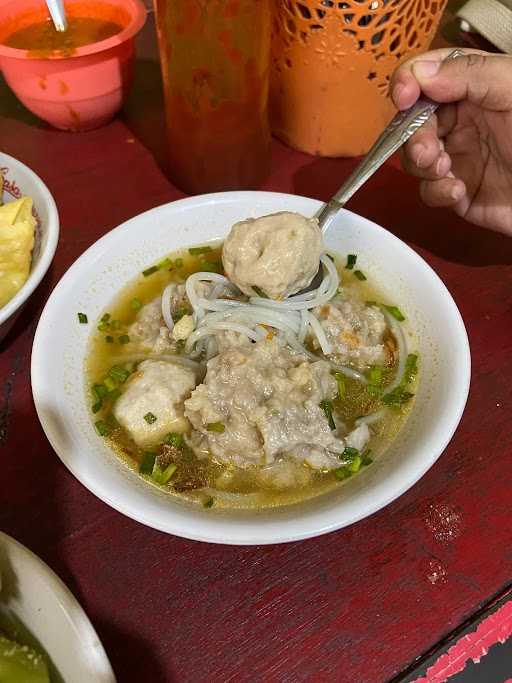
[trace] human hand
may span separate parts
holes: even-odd
[[[452,207],[457,214],[478,225],[512,235],[512,57],[507,55],[493,55],[479,51],[470,51],[467,55],[443,62],[452,49],[443,49],[425,53],[406,62],[397,69],[391,81],[391,97],[399,110],[407,109],[417,100],[421,92],[441,105],[434,116],[412,136],[403,148],[402,163],[405,170],[421,179],[420,194],[427,205],[435,207]]]

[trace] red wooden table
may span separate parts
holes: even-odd
[[[419,252],[444,280],[459,306],[469,333],[474,363],[470,400],[458,431],[440,460],[411,490],[378,514],[338,532],[308,541],[269,547],[223,547],[191,542],[151,530],[115,512],[86,491],[62,465],[44,437],[32,403],[29,372],[31,343],[38,317],[50,291],[71,263],[100,236],[130,216],[181,196],[157,166],[166,152],[157,66],[143,42],[135,89],[123,116],[102,129],[82,135],[53,131],[29,115],[0,83],[0,149],[27,163],[45,180],[57,201],[61,218],[61,239],[52,269],[0,349],[0,528],[33,549],[63,578],[84,605],[102,639],[120,681],[152,683],[200,681],[329,681],[377,683],[399,676],[414,661],[506,589],[511,577],[512,551],[511,499],[512,447],[510,417],[512,406],[512,240],[469,226],[448,212],[424,209],[418,198],[415,181],[404,175],[395,163],[388,164],[352,202],[351,209],[387,227]],[[352,169],[354,161],[310,158],[274,143],[272,174],[264,188],[326,199]],[[154,38],[149,25],[145,33],[147,45]]]

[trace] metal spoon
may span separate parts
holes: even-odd
[[[321,229],[324,233],[335,218],[338,212],[364,183],[375,173],[396,150],[400,147],[423,125],[438,108],[439,104],[427,98],[420,98],[412,107],[397,114],[387,126],[364,158],[337,192],[316,214]],[[318,287],[321,281],[322,274],[320,269],[309,286],[299,293],[307,292]],[[446,57],[445,61],[465,55],[462,50],[456,49]]]
[[[63,0],[46,0],[46,4],[55,27],[56,31],[62,32],[66,31],[67,27],[67,21],[63,3]]]

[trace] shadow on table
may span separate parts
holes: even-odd
[[[449,210],[427,208],[421,201],[418,194],[417,181],[393,166],[387,165],[380,169],[354,197],[349,203],[347,208],[384,226],[403,240],[447,260],[473,266],[483,266],[501,264],[512,264],[512,238],[469,224]],[[314,197],[325,201],[337,191],[356,164],[358,160],[315,159],[295,173],[293,180],[293,189],[296,194]]]

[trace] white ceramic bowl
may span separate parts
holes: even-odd
[[[113,671],[99,639],[87,616],[72,594],[51,569],[29,550],[10,537],[0,532],[0,574],[1,578],[0,611],[9,615],[14,615],[46,651],[62,679],[67,683],[83,683],[87,681],[98,683],[116,683]]]
[[[172,498],[148,484],[123,465],[95,433],[86,400],[83,367],[89,335],[97,318],[108,306],[117,292],[149,265],[175,249],[225,237],[234,221],[288,209],[312,216],[320,205],[317,201],[296,196],[261,192],[234,192],[191,198],[161,206],[134,218],[105,235],[75,262],[54,290],[41,317],[35,337],[32,358],[32,386],[36,408],[47,437],[64,464],[92,492],[114,508],[143,523],[166,532],[193,539],[226,544],[260,544],[290,541],[319,535],[353,523],[390,503],[415,483],[440,456],[455,431],[466,402],[470,378],[470,357],[466,331],[455,303],[437,275],[413,250],[381,227],[345,210],[324,237],[328,248],[342,254],[358,253],[358,265],[407,316],[409,332],[413,331],[416,339],[412,344],[421,356],[421,379],[413,409],[389,453],[333,491],[299,505],[258,512],[231,512],[195,507]],[[90,325],[78,325],[78,311],[88,314]]]
[[[59,219],[55,201],[43,181],[29,168],[9,155],[0,153],[0,168],[4,177],[3,196],[3,201],[8,202],[25,195],[33,198],[34,208],[38,221],[30,275],[26,282],[13,298],[4,306],[0,308],[0,341],[4,338],[25,303],[44,277],[53,259],[58,241],[59,231]]]

